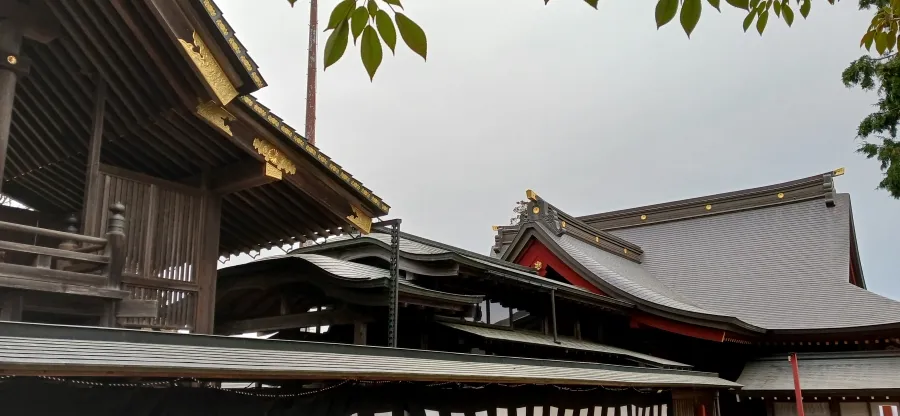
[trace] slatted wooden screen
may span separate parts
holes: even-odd
[[[123,280],[123,288],[130,291],[134,299],[158,300],[160,309],[158,318],[130,318],[122,320],[121,324],[131,327],[146,327],[164,329],[190,329],[194,328],[198,289],[196,274],[200,248],[201,204],[199,192],[176,184],[169,185],[157,179],[150,183],[144,178],[126,177],[121,171],[114,174],[105,172],[102,176],[103,187],[100,220],[90,232],[95,235],[103,235],[109,212],[107,207],[117,201],[125,205],[126,231],[126,261]]]

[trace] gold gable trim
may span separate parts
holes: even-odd
[[[234,121],[236,118],[221,106],[210,100],[209,102],[201,104],[196,108],[196,113],[208,121],[217,128],[230,136],[234,136],[227,122]]]
[[[355,225],[358,230],[363,234],[369,234],[371,231],[372,221],[371,217],[368,216],[362,212],[362,210],[354,206],[350,206],[353,212],[354,213],[347,217],[347,218],[351,223]]]
[[[280,170],[286,173],[295,174],[296,172],[296,167],[293,162],[290,161],[286,155],[285,155],[270,143],[262,139],[256,138],[253,141],[253,146],[257,151],[261,155],[265,158],[266,162],[270,163]]]
[[[193,62],[196,67],[212,90],[221,104],[225,105],[238,96],[238,92],[232,84],[219,64],[212,55],[205,43],[200,37],[197,32],[193,32],[193,36],[192,43],[180,38],[179,41]]]

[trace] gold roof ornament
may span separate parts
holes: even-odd
[[[832,172],[832,176],[834,176],[835,177],[844,175],[845,171],[845,168],[843,167],[837,169]]]
[[[533,268],[536,270],[541,270],[542,266],[543,266],[542,262],[538,260],[533,263]]]
[[[495,225],[494,225],[491,227],[493,231],[497,231],[499,230],[499,226]]]
[[[536,201],[538,199],[538,195],[532,190],[528,189],[527,191],[526,189],[526,198],[532,201]]]

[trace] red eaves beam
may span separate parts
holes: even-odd
[[[639,312],[632,315],[631,320],[631,327],[636,328],[641,326],[645,326],[654,328],[669,332],[696,338],[717,342],[724,342],[726,333],[724,330],[699,326],[680,322]]]

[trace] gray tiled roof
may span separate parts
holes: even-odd
[[[684,297],[666,286],[653,276],[638,263],[612,254],[597,247],[567,234],[558,236],[548,231],[548,235],[577,262],[590,271],[598,281],[592,282],[602,289],[607,285],[636,298],[659,305],[684,311],[712,315],[717,314],[696,306]],[[589,279],[593,276],[585,276]]]
[[[801,388],[805,391],[876,390],[881,389],[900,389],[900,351],[875,351],[868,352],[800,354],[798,360]],[[737,382],[744,385],[743,391],[794,391],[791,365],[786,355],[752,361],[746,364]]]
[[[74,376],[92,374],[118,374],[126,377],[156,375],[209,378],[252,378],[403,380],[439,382],[446,381],[489,383],[571,384],[590,385],[674,387],[741,387],[735,383],[717,377],[710,373],[533,359],[473,355],[362,346],[264,340],[253,340],[211,336],[157,333],[116,329],[82,328],[46,325],[0,323],[0,370],[9,375],[27,369],[50,375],[62,373]]]
[[[643,268],[663,284],[702,309],[738,318],[750,324],[767,329],[787,330],[842,328],[887,324],[900,322],[900,303],[865,290],[849,283],[851,206],[848,194],[837,194],[834,207],[828,208],[822,198],[762,208],[615,230],[610,232],[644,247]]]
[[[557,344],[552,336],[537,332],[517,330],[449,322],[440,322],[441,324],[454,329],[470,333],[484,338],[557,348],[588,351],[622,357],[640,362],[649,363],[660,366],[671,367],[690,368],[690,365],[677,362],[617,347],[569,337],[559,336]]]

